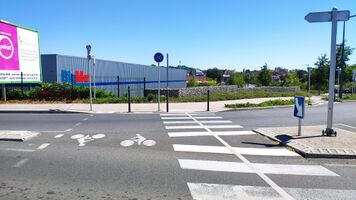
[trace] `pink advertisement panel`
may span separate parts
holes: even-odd
[[[19,70],[19,64],[18,45],[18,41],[17,28],[14,26],[9,25],[2,22],[0,22],[0,70]]]

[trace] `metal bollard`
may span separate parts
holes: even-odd
[[[210,109],[210,88],[208,88],[207,95],[207,110],[209,113]]]

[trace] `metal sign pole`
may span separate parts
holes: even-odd
[[[87,48],[87,52],[88,66],[89,82],[89,90],[90,106],[90,111],[92,111],[92,97],[91,82],[90,63],[91,57],[91,53],[90,55],[91,49],[91,45],[87,45],[86,48]]]
[[[96,81],[95,74],[96,60],[94,56],[93,57],[93,85],[94,99],[96,99]]]
[[[158,105],[158,112],[160,112],[160,65],[158,61],[158,91],[157,95]]]
[[[166,57],[167,62],[166,77],[166,111],[169,112],[169,95],[168,84],[169,68],[169,57],[167,52]]]
[[[331,41],[330,64],[329,85],[328,108],[327,123],[327,127],[325,131],[328,135],[334,134],[334,130],[332,129],[333,115],[334,94],[335,75],[336,55],[336,44],[337,24],[337,8],[333,8],[332,13],[332,28]]]
[[[301,136],[301,127],[302,119],[300,118],[298,118],[298,136]]]

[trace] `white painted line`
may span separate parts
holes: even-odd
[[[250,155],[271,156],[300,156],[300,155],[292,151],[290,151],[284,148],[277,148],[279,149],[273,148],[268,149],[266,148],[249,148],[233,147],[233,149],[241,154],[246,155]],[[224,154],[234,154],[227,147],[223,146],[213,146],[195,145],[173,144],[174,151],[189,152],[211,153]]]
[[[169,137],[181,137],[198,136],[213,136],[213,134],[209,132],[170,132],[168,133]],[[256,134],[255,132],[251,131],[217,131],[219,132],[214,132],[214,134],[222,136],[228,136],[245,135],[252,135]]]
[[[70,128],[66,130],[65,131],[65,132],[69,132],[73,130],[74,129]]]
[[[210,120],[206,121],[200,121],[200,123],[207,124],[222,123],[232,123],[232,121],[228,120]]]
[[[239,128],[243,128],[242,126],[238,125],[210,125],[204,126],[205,125],[201,126],[167,126],[164,128],[169,129],[204,129],[208,128],[208,129],[212,128],[223,129],[228,129]]]
[[[45,143],[41,145],[36,149],[40,150],[44,149],[50,145],[49,143]]]
[[[261,172],[267,174],[292,175],[296,175],[319,176],[339,176],[339,175],[329,170],[322,166],[318,165],[299,165],[277,164],[271,164],[251,163],[253,167],[257,169]],[[247,164],[239,162],[212,161],[200,160],[178,159],[181,168],[186,169],[198,170],[209,171],[230,172],[243,173],[254,173],[256,172],[247,165]]]
[[[194,200],[229,200],[236,199],[247,200],[251,199],[258,200],[263,200],[268,199],[266,200],[284,199],[276,193],[273,189],[269,187],[253,186],[228,185],[219,184],[199,183],[187,183],[187,184],[192,196]]]
[[[116,112],[112,111],[110,111],[106,113],[110,114],[114,114]]]
[[[11,166],[17,168],[22,166],[23,165],[30,160],[28,158],[24,158],[26,159],[23,159],[19,161],[15,164],[16,165]]]
[[[63,134],[59,134],[54,137],[55,138],[60,138],[65,135]]]
[[[338,167],[356,167],[356,165],[348,164],[338,164],[332,163],[328,164],[328,163],[323,165],[326,165],[324,166]]]
[[[78,126],[82,123],[79,122],[74,125],[77,126]]]
[[[193,199],[198,200],[217,200],[215,199],[223,200],[242,199],[265,200],[284,199],[276,193],[271,187],[257,186],[228,185],[221,184],[199,183],[187,183]],[[356,190],[325,189],[303,188],[287,188],[283,187],[283,189],[290,194],[296,199],[311,199],[315,200],[318,199],[328,200],[341,199],[349,200],[353,199],[356,195]]]
[[[193,113],[188,115],[192,116],[214,116],[217,114],[213,113]]]
[[[160,114],[160,116],[188,116],[184,113],[166,113],[164,114]]]
[[[253,166],[251,162],[247,160],[244,156],[235,151],[230,145],[219,136],[215,134],[214,133],[211,129],[207,128],[205,128],[205,130],[213,134],[214,137],[218,140],[231,151],[245,164],[246,164],[249,169],[250,169],[255,173],[269,185],[285,199],[288,200],[293,200],[294,198],[285,191],[279,186],[271,179],[255,167]],[[202,126],[204,125],[202,123],[198,123]],[[187,114],[188,116],[192,117],[191,115]],[[194,119],[192,119],[196,121],[198,120]]]
[[[0,150],[9,151],[25,152],[33,152],[36,150],[28,149],[23,149],[9,148],[0,148]]]
[[[92,117],[95,115],[91,114],[89,115]]]
[[[163,121],[163,124],[196,124],[196,122],[194,121]]]
[[[336,124],[334,125],[339,125],[343,126],[354,129],[356,130],[356,127],[344,124]]]
[[[88,119],[89,118],[84,118],[83,121],[87,121]]]
[[[191,117],[161,117],[162,120],[176,120],[187,119],[191,119]],[[195,117],[195,119],[222,119],[222,117],[218,116],[208,116],[204,117]]]

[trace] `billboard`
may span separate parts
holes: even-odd
[[[39,47],[38,32],[33,30],[15,25],[2,21],[0,21],[0,84],[21,83],[21,72],[22,74],[22,78],[24,83],[37,83],[42,81],[40,55]]]

